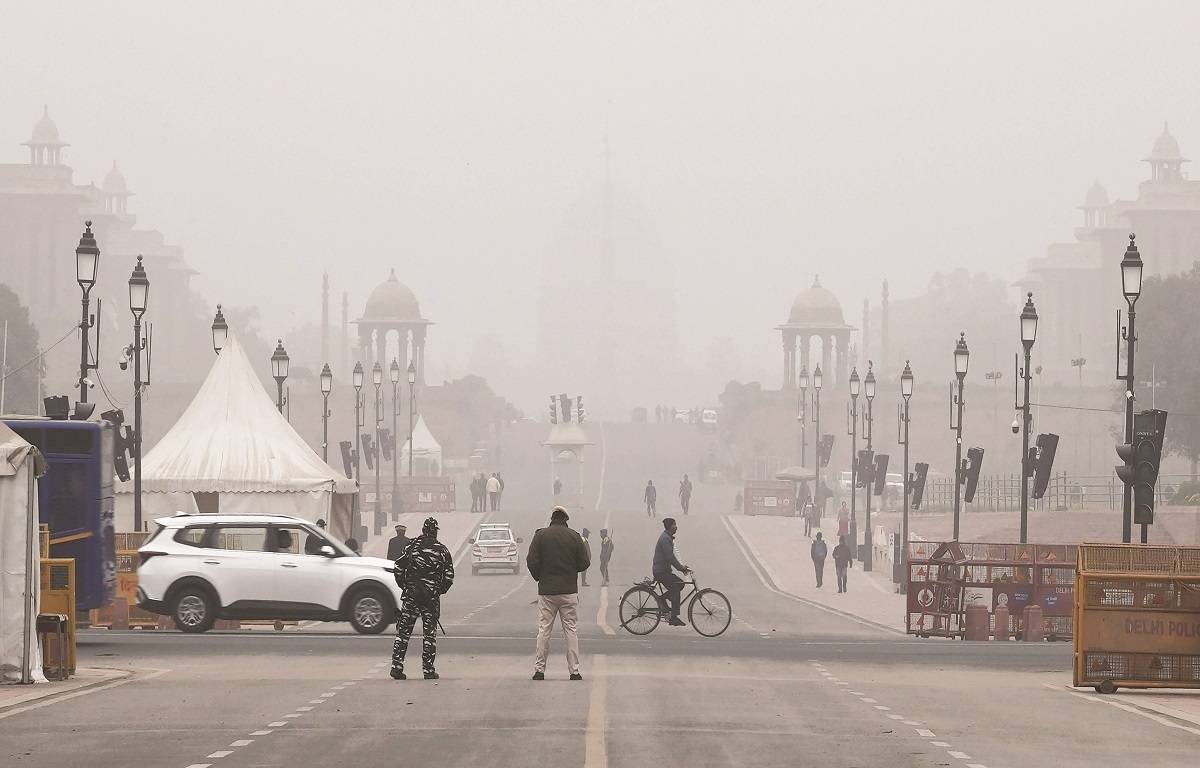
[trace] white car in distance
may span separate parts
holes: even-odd
[[[209,630],[218,618],[234,619],[347,621],[361,634],[378,634],[393,622],[402,594],[391,571],[394,564],[383,558],[361,557],[328,533],[303,519],[281,515],[180,514],[155,520],[158,527],[139,550],[137,604],[151,612],[172,617],[178,629],[192,634]]]
[[[520,564],[517,544],[523,543],[523,539],[514,537],[509,524],[505,523],[492,523],[490,524],[481,524],[475,537],[470,540],[472,545],[471,554],[472,574],[477,574],[484,568],[511,570],[513,574],[520,573]]]

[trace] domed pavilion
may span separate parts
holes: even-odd
[[[398,280],[393,269],[387,279],[373,290],[367,301],[362,317],[355,321],[359,332],[359,359],[369,372],[375,362],[379,362],[386,372],[391,363],[387,355],[387,345],[388,334],[394,332],[397,337],[395,358],[402,369],[406,369],[409,358],[415,363],[418,383],[424,383],[424,352],[427,327],[433,323],[421,316],[418,302],[412,291]]]
[[[783,390],[796,389],[798,376],[797,353],[798,346],[800,366],[813,373],[810,357],[814,340],[820,340],[821,367],[826,387],[846,382],[849,357],[849,339],[854,327],[845,323],[842,307],[834,294],[820,285],[818,276],[811,287],[800,293],[794,301],[787,322],[776,327],[781,331],[783,346]]]

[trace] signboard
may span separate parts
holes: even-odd
[[[795,516],[793,495],[794,491],[793,482],[784,480],[748,480],[745,484],[743,499],[743,512],[747,515],[761,514],[783,516]]]

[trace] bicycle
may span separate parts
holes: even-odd
[[[634,635],[646,635],[653,631],[661,621],[670,617],[666,588],[648,576],[626,591],[620,600],[619,613],[622,628]],[[724,594],[714,589],[699,587],[693,572],[690,580],[684,581],[684,586],[691,586],[691,591],[681,595],[680,606],[686,603],[688,622],[696,632],[706,637],[717,637],[727,630],[732,620],[731,604]]]

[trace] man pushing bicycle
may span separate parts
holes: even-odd
[[[664,587],[670,602],[671,615],[669,621],[670,626],[687,626],[679,617],[683,580],[674,574],[673,569],[685,574],[691,573],[690,568],[679,562],[675,555],[674,538],[678,528],[676,521],[672,518],[668,517],[663,519],[664,532],[660,535],[654,551],[652,569],[653,578]]]

